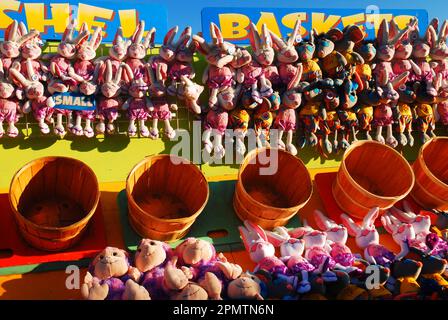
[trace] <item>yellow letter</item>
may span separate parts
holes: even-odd
[[[261,12],[260,18],[256,24],[258,30],[261,31],[263,23],[264,25],[265,23],[269,30],[278,35],[281,36],[281,35],[277,21],[274,14],[270,12]]]
[[[85,21],[92,31],[95,27],[101,27],[104,32],[107,28],[106,22],[96,20],[97,18],[101,18],[109,21],[113,21],[114,11],[109,9],[93,6],[87,5],[80,2],[78,9],[78,16],[79,26],[81,26]],[[104,33],[103,31],[103,35],[106,36]]]
[[[20,1],[7,0],[3,0],[1,1],[0,2],[0,29],[6,29],[13,21],[6,13],[10,12],[10,11],[14,12],[18,12],[20,8]]]
[[[399,15],[401,16],[396,16],[393,18],[394,20],[397,24],[400,29],[404,29],[407,25],[409,23],[410,19],[414,18],[414,16],[404,15]]]
[[[250,25],[250,19],[246,16],[242,14],[234,14],[230,13],[228,14],[219,14],[220,27],[222,34],[225,39],[234,40],[242,39],[247,37],[248,33],[246,28]]]
[[[344,27],[348,26],[349,25],[359,25],[364,31],[364,24],[366,20],[365,19],[365,14],[363,13],[358,13],[360,14],[355,14],[350,16],[342,17],[342,23]]]
[[[118,12],[121,26],[123,29],[123,33],[124,37],[128,38],[132,36],[136,28],[137,11],[134,9],[131,9],[127,10],[119,10]]]
[[[292,13],[285,15],[282,19],[282,24],[286,27],[293,29],[298,17],[300,19],[302,23],[308,21],[308,17],[306,12],[295,12],[297,13]],[[303,38],[307,35],[307,30],[302,25],[301,28],[300,33]]]
[[[43,3],[25,3],[24,5],[29,30],[30,29],[35,29],[41,32],[45,32],[47,26],[53,26],[55,33],[63,33],[66,27],[70,21],[70,7],[68,3],[50,4],[52,18],[48,19],[44,16],[47,12],[46,7]]]
[[[373,24],[375,30],[375,34],[377,34],[378,29],[382,21],[385,19],[389,22],[392,18],[392,14],[367,14],[366,17],[366,22],[368,22],[371,24]]]
[[[341,16],[331,15],[329,15],[325,20],[325,14],[323,13],[312,13],[312,28],[315,28],[318,34],[326,32],[335,27],[339,24],[341,20]]]

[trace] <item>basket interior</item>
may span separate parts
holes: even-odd
[[[413,182],[412,170],[406,160],[398,154],[383,145],[374,143],[366,144],[351,150],[345,160],[346,167],[351,177],[363,188],[369,192],[378,196],[389,197],[397,197],[407,193],[412,186]]]
[[[446,157],[448,154],[448,139],[436,139],[428,144],[423,150],[423,159],[427,167],[433,175],[445,184],[448,184],[448,162]]]
[[[208,186],[207,182],[196,166],[192,164],[175,164],[171,162],[170,157],[163,157],[161,158],[151,159],[150,162],[146,162],[139,167],[129,179],[133,180],[131,194],[138,206],[147,213],[158,218],[165,219],[172,219],[185,218],[193,215],[199,211],[206,201],[208,196]]]
[[[57,159],[47,159],[34,162],[22,170],[19,175],[15,177],[11,186],[12,198],[12,204],[23,217],[38,225],[46,227],[65,227],[73,224],[81,220],[90,212],[94,209],[96,199],[99,192],[95,175],[81,163],[67,159]]]
[[[312,187],[308,171],[298,158],[281,151],[273,152],[269,148],[262,151],[252,160],[247,159],[248,163],[245,164],[241,176],[242,182],[245,189],[249,195],[259,202],[272,207],[281,208],[288,208],[297,206],[304,203],[310,196]],[[260,170],[262,167],[266,171],[270,171],[271,174],[264,173]],[[275,152],[279,156],[275,157]],[[270,159],[270,161],[265,160]],[[268,168],[272,169],[266,170]]]

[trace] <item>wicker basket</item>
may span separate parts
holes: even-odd
[[[22,167],[14,176],[10,185],[9,198],[11,207],[20,231],[24,239],[32,246],[42,250],[51,251],[59,251],[67,249],[79,241],[98,205],[100,194],[97,178],[92,170],[84,163],[75,159],[63,157],[45,157],[34,160]]]
[[[377,206],[382,212],[392,206],[397,202],[407,196],[414,184],[414,175],[410,166],[406,159],[401,156],[397,151],[390,147],[374,141],[359,141],[352,144],[346,151],[332,188],[333,195],[336,202],[343,211],[352,216],[359,219],[363,218],[370,208]]]
[[[270,149],[262,148],[253,150],[247,155],[240,167],[233,203],[236,212],[240,219],[249,219],[254,222],[265,228],[270,229],[276,226],[285,225],[300,209],[304,207],[309,200],[313,191],[311,178],[308,171],[302,161],[298,158],[285,151],[274,149]],[[264,160],[275,159],[275,154],[278,154],[277,170],[272,174],[261,174],[260,169],[265,170],[270,166],[274,166],[275,162],[268,163]]]
[[[209,188],[206,179],[198,167],[186,160],[173,155],[154,155],[146,158],[136,165],[128,175],[126,189],[128,199],[129,219],[133,228],[140,236],[162,241],[174,241],[184,237],[207,203],[209,195]]]

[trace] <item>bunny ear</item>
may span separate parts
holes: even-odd
[[[404,72],[392,80],[391,83],[394,89],[397,89],[404,85],[407,81],[410,74],[410,73],[411,72],[407,71],[405,72]]]
[[[124,64],[122,65],[126,74],[127,78],[131,81],[134,79],[134,75],[132,70],[128,64]]]
[[[434,30],[437,32],[439,29],[439,19],[437,18],[433,18],[430,23],[429,25],[433,26]]]
[[[297,19],[292,32],[288,39],[288,46],[293,46],[297,43],[300,42],[301,39],[297,38],[300,36],[301,20],[299,18]]]
[[[316,39],[318,35],[317,30],[314,28],[313,28],[310,33],[310,41],[308,41],[312,44],[314,44]]]
[[[331,220],[324,214],[319,210],[314,210],[314,218],[317,225],[320,230],[325,231],[331,228],[335,225],[335,222]]]
[[[123,69],[124,68],[120,65],[117,70],[116,75],[115,73],[114,83],[118,85],[120,82],[122,78]]]
[[[0,81],[5,81],[5,74],[4,70],[3,63],[2,59],[0,59]]]
[[[389,32],[389,36],[390,38],[394,38],[399,35],[400,30],[397,24],[394,19],[392,19],[389,26],[390,28]]]
[[[33,67],[32,65],[32,61],[29,57],[26,61],[26,66],[28,78],[29,79],[31,80],[36,78],[35,72]]]
[[[104,77],[105,81],[105,83],[111,82],[113,74],[112,76],[113,71],[112,68],[112,64],[110,60],[108,60],[110,59],[106,60],[106,68]]]
[[[87,31],[84,32],[79,34],[75,41],[75,45],[78,47],[79,47],[83,46],[88,40],[90,35],[91,34]]]
[[[310,228],[305,226],[306,227],[300,227],[292,230],[287,233],[293,238],[297,239],[302,237],[311,230]]]
[[[244,245],[246,251],[249,252],[250,252],[250,242],[251,240],[249,231],[244,227],[243,226],[239,226],[238,229]]]
[[[144,39],[143,44],[145,48],[152,48],[154,45],[155,38],[156,28],[153,27],[146,35]]]
[[[379,207],[374,207],[369,210],[369,211],[365,216],[363,220],[363,227],[372,226],[373,226],[375,221],[379,214]]]
[[[176,48],[183,46],[185,47],[190,39],[191,39],[192,32],[192,28],[189,26],[184,29],[184,30],[181,34],[178,40],[175,45]]]
[[[409,223],[413,222],[416,216],[414,213],[410,212],[405,212],[401,210],[394,206],[392,208],[391,206],[390,212],[399,220],[403,222]]]
[[[448,35],[448,20],[445,20],[441,27],[439,31],[438,40],[440,42],[446,41],[446,39]]]
[[[249,38],[251,46],[254,51],[255,52],[259,51],[260,47],[260,38],[256,27],[254,23],[251,23],[249,26]]]
[[[88,26],[86,22],[83,22],[78,32],[80,33],[89,32],[89,30]]]
[[[101,69],[104,62],[103,61],[99,61],[101,62],[96,63],[93,75],[92,80],[93,83],[97,83],[98,77],[99,79],[100,69]]]
[[[288,238],[286,238],[279,234],[274,232],[266,231],[267,241],[269,242],[276,247],[280,247],[284,242],[288,240]]]
[[[39,36],[40,32],[34,29],[29,33],[28,33],[20,37],[19,41],[18,39],[17,42],[20,46],[21,45],[26,42],[34,38]]]
[[[206,43],[205,39],[198,35],[193,35],[192,37],[196,47],[197,47],[198,51],[205,55],[209,54],[210,50],[210,48],[208,44]]]
[[[89,43],[95,50],[100,46],[102,39],[102,28],[100,27],[96,27],[93,35]]]
[[[287,90],[291,90],[298,87],[302,76],[303,70],[303,66],[300,62],[297,66],[296,72],[295,73],[293,77],[288,84],[287,89]]]
[[[354,237],[356,237],[357,233],[360,232],[361,228],[347,215],[342,213],[340,217],[343,224],[347,229],[349,234]]]
[[[20,22],[19,27],[19,32],[20,36],[23,36],[28,33],[27,29],[24,23],[22,22]]]
[[[389,234],[394,234],[396,231],[396,227],[392,222],[390,217],[390,213],[386,213],[381,217],[381,221],[384,227]]]
[[[22,85],[25,87],[26,87],[29,85],[29,81],[23,76],[21,72],[20,73],[17,69],[11,68],[9,70],[10,75],[17,81]]]
[[[136,28],[136,29],[132,37],[132,42],[135,43],[140,43],[143,37],[144,30],[145,26],[145,21],[143,20],[141,20]]]
[[[245,220],[244,223],[247,229],[251,232],[258,235],[258,237],[259,237],[265,241],[268,241],[265,230],[263,229],[258,225],[254,223],[249,220]]]
[[[343,32],[340,30],[336,28],[330,30],[326,33],[326,37],[333,41],[337,41],[341,40],[344,36]]]
[[[70,24],[68,24],[64,32],[62,37],[62,41],[68,42],[72,41],[72,40],[74,29],[77,23],[76,20],[72,20]]]
[[[283,226],[278,226],[273,229],[273,231],[287,239],[291,238],[290,237],[289,233],[287,228]]]
[[[221,45],[222,43],[223,45],[224,40],[220,29],[219,28],[216,24],[212,23],[213,27],[217,42],[217,44]]]
[[[389,40],[389,24],[388,24],[386,19],[383,19],[378,30],[377,35],[377,39],[378,43],[380,46],[384,45],[388,45],[387,44]]]
[[[165,45],[171,45],[173,42],[173,40],[178,31],[178,26],[175,26],[169,30],[165,36],[163,43]]]
[[[113,41],[113,45],[117,45],[123,42],[123,29],[120,25],[117,30]]]
[[[262,31],[260,37],[260,43],[263,47],[264,46],[271,48],[272,46],[272,39],[268,28],[266,24],[263,24],[262,27]]]
[[[286,43],[279,37],[276,34],[269,30],[270,35],[273,42],[274,48],[278,49],[276,50],[281,50],[285,48],[286,48]]]
[[[14,20],[7,28],[5,31],[5,37],[4,35],[5,40],[10,41],[15,41],[17,37],[18,28],[18,24],[17,20]]]

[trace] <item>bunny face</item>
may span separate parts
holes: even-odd
[[[71,59],[76,55],[77,49],[76,51],[76,47],[74,44],[66,42],[60,42],[57,49],[59,54],[65,58],[70,59]]]
[[[382,61],[386,61],[388,62],[392,60],[395,54],[395,46],[393,45],[383,45],[379,47],[377,53],[377,58]]]
[[[326,243],[327,238],[326,237],[326,233],[316,230],[314,230],[310,232],[305,234],[303,238],[305,242],[305,246],[308,250],[308,248],[317,247],[324,247]]]
[[[84,81],[86,82],[81,83],[79,87],[81,93],[82,93],[87,96],[95,94],[97,91],[98,87],[95,83],[88,81]]]
[[[44,87],[42,83],[38,82],[30,82],[26,88],[25,89],[25,93],[27,98],[31,100],[33,100],[42,97],[44,94]]]
[[[302,94],[294,89],[285,92],[283,96],[282,103],[284,106],[290,109],[296,109],[301,105],[302,99]]]
[[[302,256],[305,246],[305,242],[302,240],[291,238],[282,244],[280,248],[281,256],[283,257]]]
[[[395,53],[394,58],[397,59],[404,60],[409,59],[412,53],[413,49],[411,42],[407,37],[396,43],[395,49]]]
[[[5,82],[0,82],[0,98],[5,99],[10,98],[14,92],[14,87],[12,84]]]
[[[376,229],[375,227],[365,227],[357,233],[356,238],[356,242],[357,246],[363,249],[370,245],[371,244],[379,243],[379,234]]]
[[[28,41],[22,46],[22,50],[21,52],[24,59],[30,58],[30,59],[34,60],[38,59],[41,55],[42,54],[42,50],[40,45],[38,41]]]
[[[412,223],[412,225],[414,229],[416,234],[423,233],[429,233],[431,226],[431,220],[429,216],[424,215],[420,215],[416,217]]]
[[[85,46],[80,47],[78,51],[77,56],[80,60],[86,61],[90,61],[94,59],[96,56],[96,50],[92,47],[88,45],[83,45]]]
[[[404,241],[414,239],[415,237],[415,232],[411,224],[404,223],[399,226],[398,227],[393,235],[394,240],[398,243],[400,243]]]
[[[125,251],[114,247],[107,247],[97,255],[94,259],[92,265],[94,268],[94,276],[101,280],[105,280],[114,277],[120,277],[124,275],[128,272],[129,268],[129,264],[127,254]]]
[[[101,93],[107,98],[111,98],[117,96],[118,96],[119,93],[121,88],[118,84],[111,82],[107,82],[109,83],[104,83],[101,87]]]
[[[131,84],[128,90],[129,95],[135,98],[143,98],[148,90],[148,85],[141,80],[134,80]]]
[[[266,24],[263,24],[261,34],[259,34],[256,28],[255,24],[251,23],[250,28],[250,34],[251,46],[254,52],[255,59],[262,65],[267,66],[272,65],[275,55],[274,49],[272,47],[272,39]]]
[[[412,56],[415,58],[424,58],[428,57],[429,54],[431,49],[431,44],[432,38],[435,33],[433,27],[430,25],[427,30],[424,37],[420,38],[418,26],[410,33],[411,43],[413,47]]]
[[[125,58],[127,51],[128,48],[130,44],[130,41],[125,41],[123,38],[123,31],[121,27],[119,27],[115,35],[112,46],[109,50],[109,56],[116,60],[121,61]]]
[[[19,44],[13,41],[5,41],[1,43],[0,44],[0,50],[1,52],[5,57],[14,58],[18,57],[20,54],[20,48]]]
[[[348,236],[348,232],[346,227],[342,226],[334,226],[326,231],[327,235],[327,239],[335,243],[346,243]]]
[[[235,92],[233,88],[232,87],[228,87],[218,93],[218,102],[221,107],[226,110],[233,110],[235,107],[234,100],[235,102]]]
[[[166,244],[162,242],[149,239],[142,239],[137,249],[135,256],[135,264],[138,269],[142,272],[146,272],[151,270],[160,265],[165,261],[167,257],[167,252],[171,250]]]
[[[143,59],[146,55],[146,49],[142,44],[138,43],[133,43],[128,47],[128,51],[127,52],[129,57],[135,59]]]
[[[286,41],[284,41],[280,38],[273,32],[269,31],[273,44],[274,49],[277,53],[277,58],[279,62],[288,64],[289,63],[293,63],[298,60],[299,56],[295,48],[296,44],[301,42],[302,39],[300,34],[301,22],[298,18],[293,29],[293,30]]]

